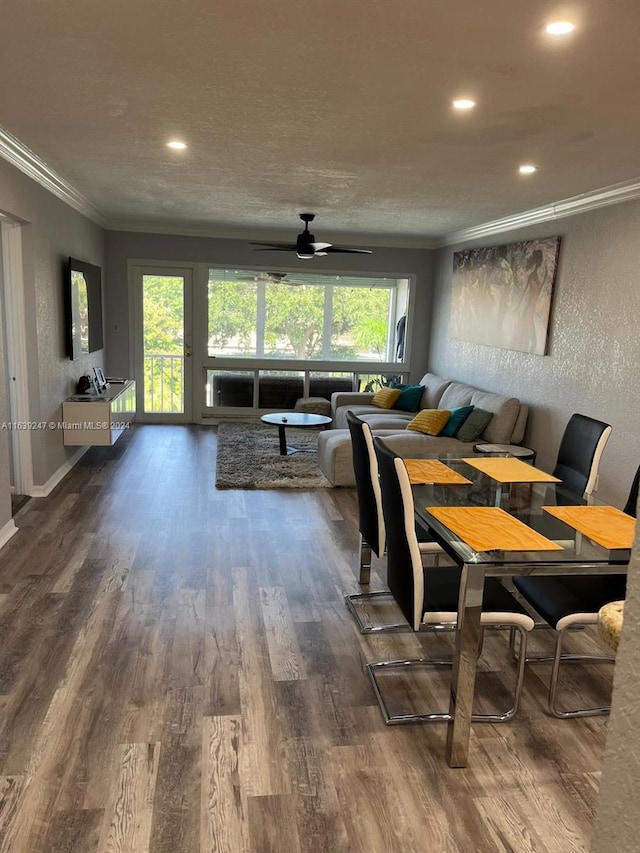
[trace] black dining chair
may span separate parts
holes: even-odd
[[[461,570],[457,567],[424,568],[415,531],[413,497],[410,481],[404,461],[385,445],[381,438],[375,437],[373,442],[378,462],[387,541],[388,582],[390,591],[404,614],[413,631],[452,631],[456,629]],[[527,636],[535,623],[525,610],[497,580],[488,578],[485,583],[481,619],[482,628],[488,627],[513,629],[519,634],[521,643],[526,650]],[[452,659],[418,658],[376,662],[366,666],[386,724],[446,721],[452,719],[449,712],[437,712],[390,714],[376,674],[381,671],[406,670],[412,667],[452,667]],[[474,715],[472,719],[485,722],[503,722],[512,718],[518,709],[524,676],[525,651],[517,665],[512,705],[503,713]]]
[[[567,630],[597,624],[598,612],[605,604],[626,598],[626,574],[609,574],[599,576],[590,575],[513,577],[513,584],[519,595],[543,618],[545,627],[550,627],[556,632],[554,653],[550,656],[529,657],[527,663],[551,662],[552,666],[547,703],[549,713],[556,718],[569,718],[601,715],[609,713],[610,706],[562,710],[558,704],[559,681],[561,664],[565,662],[579,662],[586,663],[613,662],[616,658],[609,653],[605,656],[582,654],[569,654],[562,651]],[[628,514],[635,518],[640,478],[640,466],[636,472],[624,510]]]
[[[348,410],[346,416],[352,442],[352,453],[359,512],[359,583],[367,586],[370,582],[372,552],[378,557],[383,556],[385,549],[385,527],[377,460],[373,445],[372,433],[368,424]],[[390,597],[387,589],[349,594],[345,596],[345,603],[354,617],[361,633],[365,634],[375,632],[406,631],[412,630],[406,622],[398,623],[371,624],[363,622],[358,604],[384,597]],[[423,561],[431,558],[436,566],[442,550],[426,531],[417,526],[416,532]]]
[[[597,488],[599,466],[602,454],[612,431],[611,426],[599,420],[580,414],[574,413],[569,420],[562,437],[553,474],[561,480],[563,485],[572,492],[590,496]]]

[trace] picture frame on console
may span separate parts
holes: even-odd
[[[104,375],[102,368],[93,366],[93,371],[96,382],[100,391],[103,391],[107,386],[107,382]]]

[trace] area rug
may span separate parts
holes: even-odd
[[[283,456],[279,454],[278,431],[276,427],[262,424],[221,424],[217,430],[216,487],[220,489],[307,489],[332,488],[331,483],[325,478],[318,466],[316,449],[319,430],[287,428],[286,433],[287,442],[290,446],[313,451]]]

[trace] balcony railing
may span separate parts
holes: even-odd
[[[184,355],[146,354],[144,358],[144,411],[148,413],[171,413],[176,414],[184,412]]]

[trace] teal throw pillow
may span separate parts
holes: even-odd
[[[494,413],[475,407],[459,429],[456,438],[465,442],[472,442],[478,439],[492,418]]]
[[[439,435],[451,437],[456,437],[460,428],[465,422],[474,409],[474,406],[471,405],[454,408],[451,411],[451,416],[445,427]]]
[[[400,396],[393,406],[394,409],[409,412],[416,412],[420,409],[420,404],[425,388],[421,385],[406,385],[402,388]],[[397,385],[393,387],[398,388],[402,386]]]

